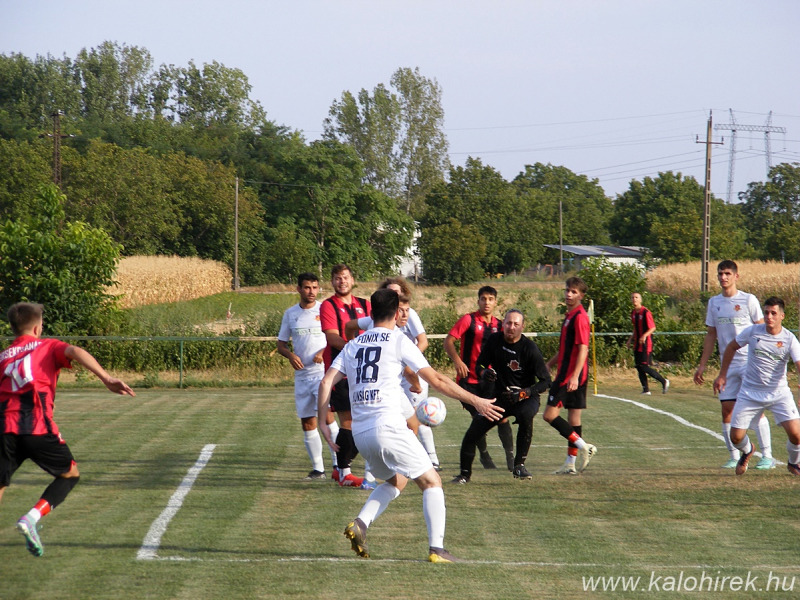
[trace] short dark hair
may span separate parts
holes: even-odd
[[[730,270],[734,273],[738,273],[738,267],[737,263],[732,260],[727,259],[720,262],[717,267],[717,271],[726,270]]]
[[[335,277],[344,271],[348,271],[353,277],[353,272],[351,268],[347,264],[343,263],[340,263],[333,266],[331,270],[331,278]]]
[[[317,275],[313,273],[309,272],[305,272],[298,275],[297,280],[297,287],[301,287],[304,281],[316,282],[320,281]]]
[[[498,295],[497,291],[494,287],[487,285],[481,287],[478,291],[478,298],[485,294],[493,296],[496,298]]]
[[[785,303],[783,299],[775,296],[771,296],[764,301],[764,306],[776,306],[780,307],[781,311],[785,313]]]
[[[576,276],[572,276],[567,279],[565,283],[565,286],[567,289],[574,288],[584,294],[588,291],[588,286],[582,278]]]
[[[17,336],[29,328],[34,324],[43,319],[43,314],[44,308],[42,304],[26,302],[20,302],[12,305],[7,312],[7,317],[13,332]]]
[[[382,288],[373,293],[370,299],[373,323],[376,323],[390,319],[394,317],[398,310],[399,302],[400,298],[394,290]]]
[[[523,312],[520,309],[516,308],[512,308],[507,311],[506,312],[504,316],[504,320],[511,314],[515,314],[513,313],[519,314],[522,318],[523,324],[525,321],[525,316]]]

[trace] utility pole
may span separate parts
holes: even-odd
[[[715,142],[711,141],[712,129],[712,115],[710,111],[707,126],[707,134],[705,142],[701,142],[697,138],[695,143],[705,143],[706,147],[706,169],[704,195],[704,214],[701,268],[700,292],[705,292],[709,291],[709,273],[710,251],[710,208],[711,186],[711,149],[713,145],[720,145],[725,141]]]
[[[240,288],[240,285],[238,267],[238,251],[239,247],[238,236],[238,207],[239,185],[239,180],[237,176],[235,179],[235,203],[234,226],[234,276],[233,287],[237,292]]]
[[[62,135],[60,127],[60,116],[64,114],[62,110],[56,110],[51,115],[53,119],[53,134],[43,134],[39,137],[52,137],[54,145],[53,154],[53,181],[60,189],[61,183],[61,139],[76,137],[73,135]]]

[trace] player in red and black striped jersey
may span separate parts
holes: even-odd
[[[488,397],[482,391],[476,372],[476,363],[485,342],[492,334],[502,331],[502,322],[492,314],[497,304],[497,290],[490,286],[482,286],[478,292],[478,310],[462,316],[453,326],[444,341],[444,348],[456,368],[457,382],[467,391],[483,397]],[[498,435],[504,448],[509,471],[513,471],[514,463],[513,433],[507,419],[503,419],[497,426]],[[486,439],[484,435],[477,443],[481,463],[484,468],[491,469],[497,468],[488,452]],[[471,405],[462,402],[463,407],[475,418],[477,414]],[[460,346],[457,352],[455,344],[455,340],[460,340]]]
[[[650,310],[643,306],[641,293],[635,292],[631,296],[633,307],[631,318],[633,326],[633,331],[626,345],[634,347],[634,362],[642,388],[642,394],[650,395],[647,375],[658,381],[662,386],[662,392],[666,393],[669,388],[669,380],[665,378],[651,366],[652,362],[651,356],[653,344],[652,335],[656,328],[653,316]]]
[[[557,365],[557,372],[550,389],[547,407],[543,415],[544,420],[549,423],[564,437],[568,440],[568,449],[567,458],[563,466],[557,470],[556,474],[574,475],[583,471],[597,451],[596,447],[585,442],[582,437],[581,411],[586,408],[586,392],[588,377],[588,352],[590,337],[590,325],[588,316],[581,303],[588,289],[586,284],[580,277],[571,277],[566,280],[565,289],[565,302],[567,310],[561,331],[558,354],[548,361],[547,366],[551,369]],[[561,408],[568,408],[568,420],[563,419],[560,415]],[[578,454],[581,459],[576,466]]]
[[[62,438],[53,417],[54,401],[57,381],[61,368],[70,368],[74,360],[92,372],[113,392],[124,395],[135,395],[129,386],[122,381],[110,376],[90,353],[80,348],[55,339],[41,339],[43,324],[43,306],[35,303],[18,303],[10,306],[7,317],[16,337],[12,345],[0,353],[0,500],[12,476],[26,459],[30,459],[55,478],[34,507],[17,521],[17,529],[25,536],[27,549],[36,557],[43,555],[43,548],[37,530],[37,522],[63,501],[79,480],[79,471],[69,448]]]
[[[346,324],[351,320],[371,316],[370,303],[366,299],[354,296],[352,292],[355,282],[351,269],[346,264],[339,264],[332,267],[331,282],[335,294],[321,303],[320,310],[321,328],[327,339],[327,346],[323,354],[324,364],[326,371],[347,342],[345,332]],[[344,487],[361,487],[364,480],[351,474],[351,464],[358,452],[352,437],[352,418],[350,412],[349,386],[345,377],[334,386],[331,392],[330,407],[336,411],[339,422],[339,430],[335,442],[339,448],[337,452],[338,473],[334,472],[334,479],[338,479],[339,484]]]

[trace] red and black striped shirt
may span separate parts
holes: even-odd
[[[35,435],[58,434],[58,428],[53,419],[54,401],[58,376],[62,368],[71,368],[71,363],[64,353],[70,344],[54,339],[42,339],[28,335],[16,338],[11,346],[0,354],[0,432],[21,435]]]

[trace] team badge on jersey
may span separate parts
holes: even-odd
[[[508,366],[512,371],[520,371],[521,367],[519,361],[515,359],[511,359],[513,360],[509,361]]]

